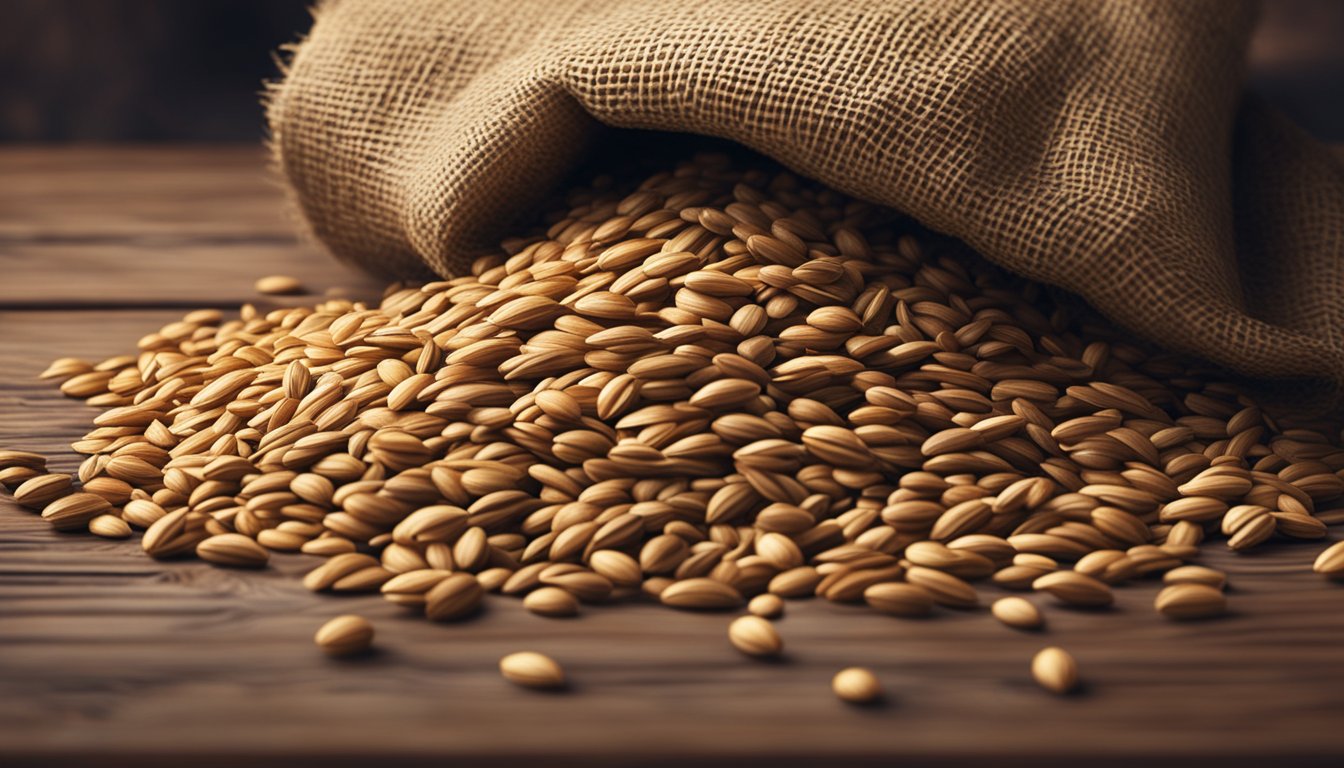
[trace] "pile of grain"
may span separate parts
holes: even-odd
[[[458,279],[390,289],[377,308],[344,299],[262,313],[247,305],[237,320],[200,310],[140,340],[138,352],[94,364],[61,359],[47,373],[69,395],[106,409],[74,450],[89,456],[75,477],[47,473],[41,456],[0,451],[0,481],[57,527],[119,537],[144,528],[143,547],[155,558],[191,554],[223,566],[262,566],[274,550],[325,558],[305,579],[313,590],[374,591],[438,620],[474,613],[486,591],[529,596],[528,607],[543,615],[570,615],[583,603],[649,595],[677,608],[733,608],[758,593],[858,602],[898,616],[977,605],[976,580],[1047,593],[1071,605],[1107,604],[1114,583],[1168,573],[1158,609],[1176,618],[1210,615],[1222,609],[1221,573],[1187,565],[1213,537],[1240,551],[1280,537],[1316,539],[1344,518],[1344,454],[1330,434],[1278,425],[1240,391],[1194,363],[1139,347],[1066,300],[993,268],[899,217],[780,172],[734,169],[724,157],[702,157],[622,195],[608,182],[576,193],[543,237],[514,240]],[[1008,603],[994,613],[1017,627],[1040,622],[1033,605]],[[1344,571],[1344,549],[1324,553],[1317,570]]]

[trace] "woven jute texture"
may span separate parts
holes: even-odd
[[[313,232],[338,255],[386,275],[457,272],[549,193],[614,127],[682,132],[728,138],[850,194],[900,209],[1018,273],[1072,290],[1133,332],[1257,378],[1311,380],[1337,391],[1344,378],[1344,172],[1328,151],[1242,92],[1243,55],[1255,15],[1254,6],[1228,0],[679,0],[331,0],[318,6],[313,27],[270,96],[269,115],[276,157]]]

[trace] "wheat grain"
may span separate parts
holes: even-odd
[[[466,573],[452,573],[431,587],[425,595],[425,616],[431,620],[438,621],[448,621],[461,619],[475,613],[480,607],[484,591],[475,577]]]
[[[919,566],[913,566],[905,570],[906,580],[913,585],[924,588],[936,603],[949,607],[966,609],[975,607],[980,602],[974,587],[960,578],[938,570]]]
[[[131,536],[132,530],[129,524],[121,518],[112,514],[104,514],[90,520],[88,524],[89,532],[104,538],[123,539]]]
[[[567,617],[576,615],[578,611],[578,601],[572,594],[560,588],[547,586],[528,593],[523,600],[524,607],[531,612],[542,616],[553,617]]]
[[[374,630],[371,624],[360,616],[347,614],[336,617],[325,623],[315,634],[314,641],[326,654],[338,657],[347,657],[366,652],[371,646],[374,636]]]
[[[1209,618],[1223,614],[1226,610],[1226,598],[1219,588],[1201,583],[1184,582],[1170,585],[1161,590],[1155,601],[1155,608],[1162,615],[1173,619],[1184,620]]]
[[[773,625],[762,617],[752,615],[739,617],[730,624],[728,632],[729,639],[733,646],[743,653],[755,657],[776,657],[784,650],[782,641]]]
[[[1057,571],[1037,578],[1031,585],[1034,590],[1047,592],[1063,603],[1083,607],[1100,607],[1110,605],[1115,600],[1112,591],[1104,582],[1076,571]]]
[[[1020,597],[1005,597],[997,600],[992,604],[991,609],[992,614],[1003,623],[1009,626],[1020,629],[1039,629],[1043,624],[1043,619],[1039,610],[1034,604]]]
[[[18,467],[30,469],[35,472],[44,472],[47,468],[47,457],[30,451],[14,451],[10,448],[0,448],[0,469],[12,469]]]
[[[881,583],[868,586],[863,593],[863,598],[869,606],[880,612],[896,616],[915,617],[931,614],[935,604],[934,595],[928,590],[915,584],[893,583]]]
[[[1033,658],[1031,665],[1032,676],[1041,687],[1053,693],[1063,695],[1075,690],[1078,684],[1078,671],[1076,662],[1070,654],[1058,647],[1048,647],[1038,652]]]
[[[1163,574],[1163,581],[1165,585],[1188,584],[1200,584],[1221,590],[1226,586],[1226,574],[1215,569],[1196,565],[1188,565],[1175,568]]]
[[[1332,578],[1339,578],[1344,575],[1344,542],[1336,542],[1322,552],[1315,561],[1313,567],[1314,571]]]
[[[215,564],[237,567],[262,567],[269,561],[269,555],[266,549],[251,538],[238,533],[224,533],[212,536],[201,541],[196,546],[196,554],[202,559]]]
[[[503,657],[499,664],[500,673],[509,681],[523,687],[542,689],[553,689],[565,687],[565,676],[563,670],[556,662],[547,656],[533,652],[516,652]]]
[[[843,669],[832,678],[832,690],[837,697],[846,702],[861,705],[866,705],[874,703],[881,699],[883,695],[881,686],[875,675],[868,669],[857,667]]]
[[[19,505],[33,509],[41,509],[57,499],[72,492],[73,484],[73,478],[69,475],[56,473],[34,476],[18,485],[13,492],[14,499]]]
[[[748,603],[748,611],[755,616],[772,619],[782,616],[784,612],[784,602],[778,595],[767,593],[754,596]]]
[[[56,530],[77,530],[85,528],[90,521],[99,515],[111,512],[112,506],[104,497],[93,494],[80,492],[66,495],[49,502],[43,509],[41,514]]]
[[[730,585],[710,578],[694,577],[676,581],[661,592],[659,598],[663,604],[678,608],[694,610],[720,610],[737,607],[742,604],[742,595]]]
[[[302,285],[298,279],[290,276],[282,275],[271,275],[256,279],[255,288],[259,293],[269,295],[286,295],[303,293]]]

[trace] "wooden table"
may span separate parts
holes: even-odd
[[[778,665],[749,662],[726,644],[724,615],[688,615],[645,604],[595,608],[576,621],[545,620],[527,614],[510,598],[491,599],[481,619],[453,627],[420,621],[375,596],[340,598],[307,593],[296,578],[312,561],[284,555],[259,574],[220,570],[195,562],[160,563],[145,557],[136,543],[57,533],[6,498],[0,502],[0,764],[127,765],[386,765],[649,765],[722,762],[740,765],[1140,765],[1340,765],[1344,757],[1344,589],[1308,573],[1319,545],[1283,545],[1250,556],[1210,553],[1209,563],[1230,573],[1232,616],[1210,623],[1174,624],[1153,614],[1153,583],[1122,587],[1114,610],[1086,612],[1049,608],[1047,633],[1029,635],[1000,626],[983,610],[904,622],[821,601],[792,604],[780,625],[789,657]],[[264,273],[293,273],[318,293],[335,284],[376,295],[376,286],[301,242],[256,147],[184,149],[0,149],[0,446],[41,451],[67,472],[79,463],[66,445],[85,431],[93,412],[34,379],[50,359],[64,354],[98,357],[133,349],[135,339],[196,306],[233,307],[254,297],[251,282]],[[352,610],[376,622],[379,654],[344,664],[321,657],[309,639],[325,618]],[[495,671],[500,655],[536,649],[561,660],[576,684],[568,694],[540,695],[506,685]],[[1049,643],[1065,646],[1077,657],[1088,686],[1074,698],[1052,698],[1029,682],[1028,660]],[[835,701],[827,687],[834,671],[855,663],[875,669],[892,694],[885,707],[858,710]]]

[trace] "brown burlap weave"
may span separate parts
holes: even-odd
[[[1312,377],[1338,390],[1344,375],[1344,171],[1323,147],[1242,93],[1242,60],[1255,8],[1227,0],[550,0],[332,0],[318,6],[314,27],[270,97],[270,121],[277,158],[314,233],[338,255],[386,275],[458,271],[521,214],[528,214],[603,135],[602,125],[695,133],[732,139],[843,191],[900,209],[1017,272],[1078,292],[1119,323],[1152,339],[1260,378]]]

